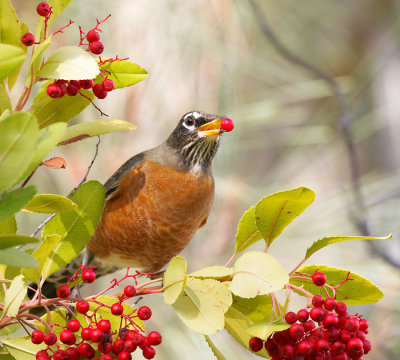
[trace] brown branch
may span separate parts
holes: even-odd
[[[323,80],[329,86],[333,93],[338,111],[338,117],[337,126],[342,140],[345,146],[349,165],[351,193],[353,198],[354,209],[350,208],[349,213],[350,219],[363,236],[370,236],[371,233],[369,228],[364,197],[361,191],[360,179],[361,177],[355,142],[350,127],[353,121],[354,117],[349,105],[348,98],[334,78],[325,73],[315,66],[309,63],[288,49],[277,37],[269,25],[262,9],[258,6],[254,0],[248,0],[253,10],[254,16],[259,26],[265,37],[280,54],[285,59],[309,72],[314,76]],[[366,242],[373,255],[377,255],[393,266],[400,269],[400,259],[395,259],[380,246],[371,241]]]

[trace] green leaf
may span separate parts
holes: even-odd
[[[233,295],[233,305],[235,309],[239,311],[246,316],[255,323],[259,322],[263,320],[267,317],[270,317],[272,309],[272,303],[270,297],[267,295],[262,295],[251,298],[248,299]]]
[[[170,262],[165,272],[163,282],[164,288],[164,292],[163,296],[166,303],[170,305],[174,304],[181,295],[186,285],[187,279],[187,264],[186,259],[180,256],[175,256]]]
[[[19,308],[24,298],[27,293],[27,286],[23,279],[23,275],[19,275],[13,279],[10,286],[7,290],[5,297],[4,304],[4,309],[3,316],[5,314],[11,317],[16,316],[18,313]]]
[[[351,272],[348,277],[354,280],[350,281],[347,281],[341,285],[337,290],[336,288],[337,301],[342,301],[350,305],[357,305],[374,303],[380,300],[383,296],[383,292],[369,280],[355,273]],[[336,286],[346,279],[349,270],[341,269],[324,265],[308,265],[300,268],[297,272],[306,273],[312,275],[317,270],[324,273],[327,278],[327,284],[334,286]],[[301,286],[306,290],[315,295],[320,295],[325,298],[326,294],[322,287],[318,287],[311,282],[294,279],[290,279],[290,283],[297,286]]]
[[[10,75],[22,65],[25,59],[25,54],[23,50],[17,46],[5,44],[0,44],[0,81],[6,78]]]
[[[39,131],[37,125],[35,117],[27,113],[14,113],[0,122],[0,193],[14,185],[26,168],[31,160],[34,153],[39,135]]]
[[[26,177],[30,175],[49,153],[58,143],[63,135],[66,127],[66,123],[56,123],[51,125],[50,125],[40,131],[39,142],[34,152],[33,157],[29,164],[29,165],[21,176],[18,181],[19,182],[23,181]]]
[[[190,274],[189,275],[190,277],[199,278],[204,279],[202,278],[220,279],[231,276],[233,272],[233,269],[228,267],[222,266],[213,266],[209,267],[206,267]]]
[[[351,236],[339,236],[325,237],[316,241],[308,248],[306,253],[305,260],[306,260],[313,254],[317,251],[324,247],[329,245],[332,244],[345,241],[358,240],[384,240],[389,239],[393,236],[390,234],[389,236],[385,237],[379,237]]]
[[[235,307],[234,303],[225,314],[225,328],[228,332],[237,342],[250,351],[249,346],[249,341],[251,337],[247,330],[251,326],[255,323]],[[266,358],[270,358],[264,347],[260,352],[254,353],[259,356]]]
[[[60,308],[58,309],[50,312],[51,318],[53,323],[61,325],[66,325],[67,321],[66,310],[65,308]],[[35,326],[40,330],[45,333],[49,331],[48,330],[46,326],[41,322],[35,319],[34,322],[33,320]],[[53,326],[53,330],[56,335],[59,335],[63,329],[57,326]],[[44,322],[49,323],[49,318],[47,313],[46,313],[40,317]],[[75,333],[77,339],[80,339],[79,332]]]
[[[28,281],[32,281],[37,283],[39,279],[45,279],[51,274],[50,271],[52,263],[52,259],[57,256],[55,253],[61,239],[61,236],[57,234],[46,236],[40,245],[32,254],[33,257],[38,260],[39,266],[37,269],[33,269],[23,268],[21,272],[25,276]]]
[[[13,216],[12,216],[5,220],[0,222],[0,235],[11,234],[16,234],[17,228],[17,224],[16,219],[14,214]]]
[[[254,336],[259,338],[263,340],[267,340],[270,335],[274,332],[277,332],[285,330],[291,326],[291,325],[281,321],[273,322],[266,320],[255,324],[248,328],[247,331],[250,335],[254,337]]]
[[[16,332],[17,331],[21,328],[21,325],[19,324],[12,324],[5,327],[0,330],[0,338]],[[10,358],[4,357],[5,355],[4,356],[1,352],[2,349],[0,349],[0,358],[3,360],[3,356],[5,360],[9,359],[14,360],[14,359],[9,353]],[[1,343],[1,338],[0,341]]]
[[[51,55],[43,65],[38,73],[38,77],[53,79],[76,80],[93,79],[98,75],[100,71],[96,61],[88,52],[77,46],[67,46],[58,49]]]
[[[234,294],[244,298],[251,298],[260,295],[264,295],[282,289],[285,284],[290,280],[287,273],[276,259],[269,254],[261,252],[249,251],[239,257],[234,266],[233,278],[230,285],[230,289]]]
[[[0,250],[0,264],[4,264],[9,266],[22,267],[37,268],[38,264],[37,260],[29,254],[19,249],[13,248],[8,248]]]
[[[205,335],[211,335],[216,333],[222,329],[224,325],[224,314],[228,307],[231,299],[229,290],[220,282],[211,279],[201,280],[193,278],[188,278],[184,293],[173,305],[178,317],[190,328],[195,331]]]
[[[25,58],[27,51],[28,47],[23,44],[20,40],[23,34],[29,32],[29,29],[26,23],[20,22],[19,24],[19,28],[18,41],[15,45],[20,47],[23,51],[25,54]],[[7,81],[9,90],[10,92],[13,88],[13,87],[17,81],[21,70],[23,65],[22,63],[21,66],[9,76]]]
[[[217,360],[226,360],[225,356],[222,353],[215,345],[212,341],[210,337],[208,335],[204,335],[206,341],[213,353]]]
[[[69,199],[60,195],[52,194],[41,194],[33,196],[33,198],[28,204],[24,206],[24,209],[35,212],[42,213],[58,213],[72,210],[77,208],[77,205]]]
[[[256,224],[255,213],[255,206],[252,206],[245,212],[239,222],[236,237],[236,244],[235,253],[239,253],[262,238],[262,236],[258,229]]]
[[[4,87],[4,85],[0,84],[0,114],[1,114],[6,110],[12,111],[12,108],[10,98],[7,93]]]
[[[0,43],[4,44],[19,45],[20,41],[20,28],[19,21],[14,9],[11,4],[10,0],[0,0]]]
[[[5,235],[0,235],[0,249],[5,249],[11,247],[15,247],[15,246],[38,242],[40,240],[37,238],[23,235],[7,234]]]
[[[40,69],[42,65],[43,59],[45,52],[50,45],[51,41],[51,37],[49,37],[36,47],[35,48],[29,65],[28,68],[27,74],[25,78],[24,84],[26,87],[30,87],[36,80]]]
[[[52,8],[52,15],[49,17],[48,24],[49,25],[53,22],[68,5],[71,1],[72,0],[48,0],[47,2]],[[40,40],[43,36],[44,26],[44,20],[45,18],[41,16],[38,16],[38,18],[35,31],[35,38]]]
[[[32,114],[36,116],[40,128],[46,127],[47,125],[59,122],[67,122],[84,110],[90,103],[90,101],[79,94],[75,96],[65,96],[61,98],[53,98],[49,97],[46,91],[47,87],[52,81],[48,81],[43,83],[33,101],[32,110]],[[93,100],[94,96],[92,92],[88,90],[81,89],[80,92],[92,100]]]
[[[22,209],[34,196],[36,192],[36,186],[29,186],[25,188],[19,188],[9,192],[4,195],[0,200],[0,221],[4,221],[8,218]]]
[[[133,85],[141,81],[147,77],[148,72],[137,65],[133,63],[126,60],[120,60],[118,61],[108,62],[100,66],[101,69],[107,71],[112,74],[107,77],[113,80],[115,84],[115,88],[121,88]],[[98,77],[95,82],[99,82],[103,80],[103,78]]]
[[[295,189],[276,193],[268,196],[263,199],[256,205],[255,214],[257,227],[261,233],[268,247],[278,235],[298,216],[314,201],[315,193],[311,190],[305,187]]]
[[[82,123],[70,126],[66,130],[60,142],[64,142],[81,135],[87,135],[90,137],[110,133],[115,132],[119,132],[136,129],[135,125],[126,121],[114,119],[109,120],[95,120]]]
[[[50,235],[57,234],[61,236],[61,240],[50,257],[47,274],[49,275],[65,266],[81,252],[92,235],[102,212],[105,195],[105,190],[103,185],[96,181],[90,181],[83,184],[76,192],[71,200],[79,207],[74,210],[58,214],[45,225],[41,236],[45,238]]]
[[[5,346],[6,348],[16,360],[36,360],[36,353],[43,349],[43,344],[38,345],[31,343],[31,336],[26,336],[22,337],[13,337],[0,340]]]

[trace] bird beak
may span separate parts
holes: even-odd
[[[221,124],[224,119],[225,118],[218,118],[214,120],[202,125],[196,130],[198,133],[200,137],[219,136],[223,131],[221,128]]]

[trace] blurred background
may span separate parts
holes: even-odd
[[[142,1],[138,0],[74,0],[52,26],[53,32],[72,19],[86,31],[95,26],[95,18],[103,19],[111,12],[112,18],[103,25],[104,56],[128,57],[149,72],[149,77],[131,88],[114,91],[104,100],[96,102],[110,117],[130,121],[138,126],[137,130],[102,136],[99,155],[89,177],[103,182],[129,157],[166,139],[184,113],[196,109],[230,116],[235,121],[235,130],[225,136],[215,160],[216,196],[214,208],[206,226],[200,230],[184,253],[191,271],[210,265],[224,264],[233,252],[237,223],[246,209],[268,194],[304,185],[316,191],[316,200],[269,248],[288,271],[297,264],[310,244],[325,235],[362,235],[350,214],[354,209],[362,221],[366,220],[372,236],[383,236],[393,233],[393,239],[375,243],[376,249],[363,242],[348,242],[325,248],[306,262],[347,268],[370,279],[384,291],[385,296],[379,303],[351,308],[351,312],[363,313],[371,323],[369,337],[374,347],[367,359],[396,359],[400,350],[400,290],[399,206],[400,202],[400,147],[398,143],[400,108],[400,2],[393,0],[320,0],[253,1],[260,7],[256,13],[249,0]],[[162,330],[163,345],[158,348],[158,359],[214,359],[202,336],[188,330],[158,295],[146,297],[144,301],[152,307],[154,316],[149,328]],[[352,120],[347,127],[355,144],[360,190],[364,197],[365,213],[354,202],[349,161],[334,93],[324,80],[285,58],[260,28],[260,19],[266,22],[287,49],[335,80],[347,97]],[[64,157],[69,165],[63,170],[39,169],[31,181],[42,192],[53,192],[65,195],[80,182],[93,156],[97,139],[91,139],[60,148],[51,155]],[[223,331],[212,338],[228,360],[257,358],[240,347]],[[36,0],[11,0],[21,19],[34,29]],[[75,23],[63,36],[55,36],[54,47],[79,43],[79,32]],[[18,219],[22,232],[30,233],[43,218],[29,214]],[[74,122],[96,119],[101,115],[92,107],[88,107]],[[305,306],[305,300],[298,298],[292,307]],[[16,99],[22,87],[20,83],[13,92]],[[253,248],[262,249],[264,244],[258,243]]]

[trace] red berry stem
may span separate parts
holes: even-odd
[[[84,44],[83,42],[86,38],[87,37],[87,33],[86,33],[82,30],[81,26],[79,26],[80,36],[80,41],[77,46],[87,45],[89,44]],[[108,20],[111,16],[111,14],[109,14],[106,18],[100,21],[97,19],[96,18],[97,25],[92,29],[90,30],[96,30],[102,32],[102,31],[103,30],[99,29],[99,25],[103,23]]]
[[[63,30],[67,28],[73,24],[75,22],[71,20],[70,21],[67,25],[66,25],[62,27],[52,34],[52,36],[53,36],[58,33],[63,33]]]

